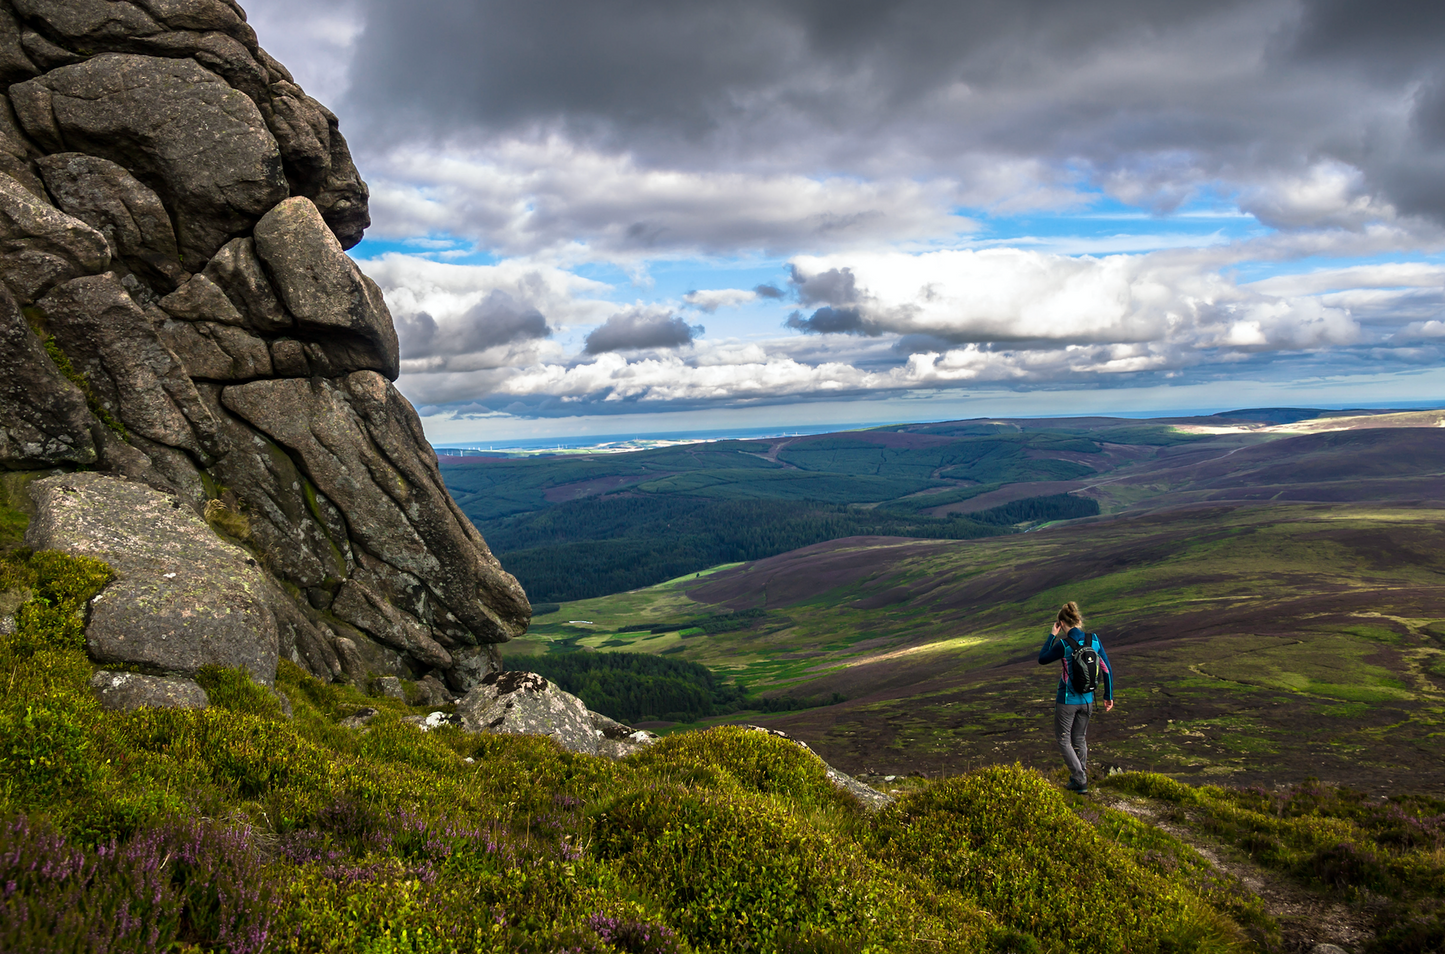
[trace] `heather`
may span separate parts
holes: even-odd
[[[1369,913],[1379,933],[1370,950],[1395,954],[1427,954],[1445,949],[1445,799],[1421,794],[1405,794],[1384,798],[1311,780],[1282,790],[1187,786],[1153,773],[1131,773],[1109,781],[1117,789],[1161,800],[1169,807],[1167,817],[1186,822],[1236,849],[1260,866],[1345,901]]]
[[[408,706],[316,679],[284,661],[276,682],[294,712],[287,720],[273,696],[236,671],[206,670],[199,676],[213,702],[206,710],[102,711],[86,685],[93,669],[65,627],[24,623],[0,645],[4,745],[0,756],[0,880],[7,910],[0,949],[114,952],[175,950],[336,952],[551,951],[586,952],[1232,951],[1248,949],[1247,906],[1233,903],[1194,867],[1161,866],[1159,845],[1120,837],[1120,814],[1064,794],[1040,775],[1017,766],[997,766],[913,788],[891,807],[872,815],[829,783],[820,761],[785,739],[734,726],[672,735],[621,762],[569,753],[542,737],[467,734],[451,727],[424,733],[400,720]],[[48,605],[78,610],[104,573],[61,557],[20,554],[5,569]],[[382,710],[364,733],[337,724],[364,705]]]

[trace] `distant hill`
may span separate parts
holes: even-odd
[[[1336,412],[1311,409],[1252,409],[1199,418],[1140,420],[1112,418],[990,419],[912,424],[802,437],[720,441],[628,453],[573,454],[516,459],[442,456],[439,466],[450,491],[534,602],[586,599],[649,585],[723,563],[762,559],[813,544],[859,535],[968,540],[1026,530],[1049,522],[1205,499],[1367,499],[1346,477],[1357,438],[1333,437],[1277,455],[1265,448],[1310,428],[1393,428],[1410,447],[1425,412]],[[1407,457],[1380,449],[1367,455],[1401,480],[1370,490],[1396,500],[1427,493]],[[1294,452],[1307,456],[1306,469],[1295,473]]]

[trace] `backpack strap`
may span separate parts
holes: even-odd
[[[1075,640],[1068,634],[1064,634],[1062,637],[1062,641],[1067,645],[1072,652],[1077,652],[1084,646]],[[1086,634],[1086,640],[1088,637]]]

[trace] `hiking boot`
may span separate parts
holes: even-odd
[[[1067,790],[1081,794],[1087,794],[1088,788],[1086,783],[1082,784],[1071,779],[1066,785]]]

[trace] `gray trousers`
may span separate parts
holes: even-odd
[[[1055,704],[1055,731],[1056,739],[1073,782],[1080,786],[1087,786],[1087,730],[1092,710],[1092,703],[1071,705]]]

